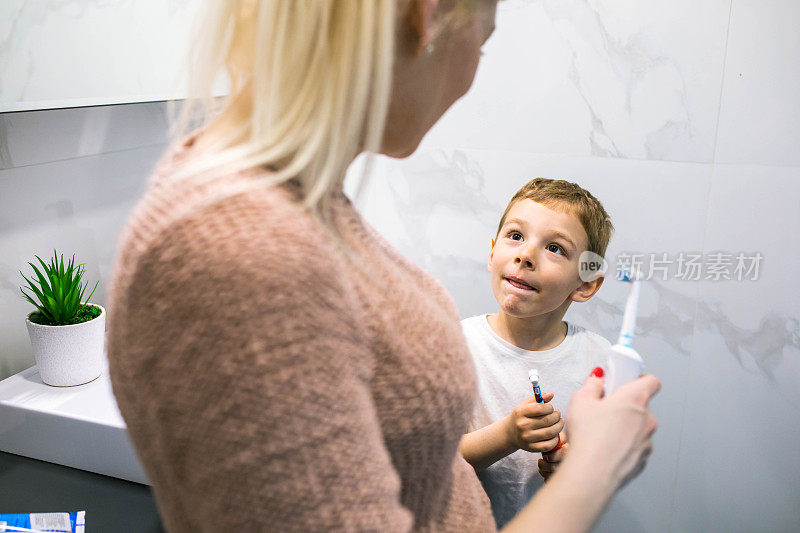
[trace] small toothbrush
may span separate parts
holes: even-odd
[[[544,401],[542,397],[539,382],[539,375],[537,369],[530,369],[529,372],[528,377],[533,389],[534,395],[537,403],[543,403]]]
[[[608,357],[608,377],[606,381],[605,391],[606,395],[610,394],[619,387],[638,378],[643,373],[644,363],[641,357],[631,346],[634,334],[640,289],[641,276],[638,272],[634,273],[624,269],[619,276],[620,281],[633,282],[626,304],[621,331],[617,343],[611,347]]]
[[[537,369],[530,369],[528,375],[529,380],[532,386],[536,402],[539,403],[545,403],[541,394],[540,382],[539,384],[540,378]],[[555,452],[563,446],[566,440],[561,438],[559,432],[558,441],[555,447],[550,450],[542,453],[548,453]]]

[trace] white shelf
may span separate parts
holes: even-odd
[[[112,392],[110,380],[106,369],[96,380],[83,385],[71,387],[54,387],[44,384],[35,365],[0,382],[0,450],[19,455],[145,484],[150,484],[134,451]]]

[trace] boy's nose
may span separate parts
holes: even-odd
[[[515,264],[524,268],[528,268],[530,269],[534,268],[534,264],[532,256],[528,253],[523,251],[517,255],[514,260]]]

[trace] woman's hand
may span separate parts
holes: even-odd
[[[506,433],[509,445],[530,452],[544,452],[549,451],[556,447],[559,441],[558,436],[564,426],[564,421],[559,410],[554,410],[553,406],[546,403],[537,403],[534,397],[530,397],[517,405],[505,419]],[[544,402],[549,402],[554,397],[553,393],[547,393],[543,395]]]
[[[607,476],[614,489],[618,490],[642,471],[653,448],[652,437],[657,428],[657,423],[648,406],[649,401],[661,388],[660,380],[651,375],[645,375],[632,382],[620,387],[607,398],[603,398],[603,378],[590,377],[581,389],[574,394],[570,403],[570,427],[571,455],[579,455],[603,475]]]
[[[641,471],[652,448],[651,438],[658,425],[648,407],[649,400],[659,391],[661,385],[658,379],[650,374],[621,387],[608,397],[603,399],[603,378],[591,376],[573,396],[569,408],[570,418],[569,443],[570,451],[556,472],[514,519],[503,528],[504,533],[520,533],[534,530],[576,532],[590,531],[616,491]]]

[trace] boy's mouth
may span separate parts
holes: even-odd
[[[511,276],[507,276],[503,278],[508,282],[508,283],[517,288],[525,290],[530,290],[537,291],[539,290],[530,285],[521,279]]]

